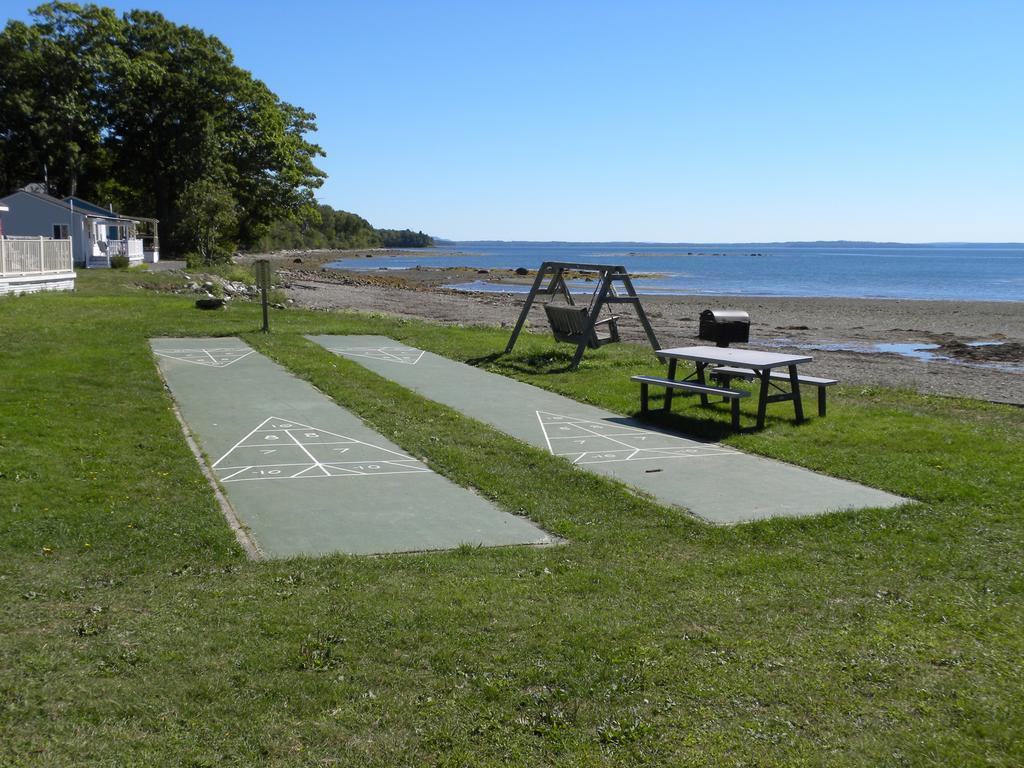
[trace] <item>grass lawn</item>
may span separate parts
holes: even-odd
[[[78,293],[0,299],[0,766],[453,765],[1015,766],[1024,761],[1024,522],[1024,409],[873,388],[844,387],[830,393],[829,417],[797,426],[771,415],[765,432],[732,435],[725,408],[704,410],[681,398],[667,425],[919,500],[905,508],[715,528],[595,476],[427,401],[301,338],[303,333],[375,333],[495,370],[622,413],[635,413],[639,396],[627,375],[656,367],[646,349],[616,344],[588,356],[579,372],[559,372],[570,349],[539,336],[524,338],[511,358],[494,358],[508,331],[450,328],[351,313],[274,312],[270,337],[260,335],[257,305],[203,314],[188,300],[131,285],[161,277],[80,272]],[[146,341],[154,335],[238,335],[316,386],[432,468],[569,541],[554,548],[469,548],[435,554],[250,562],[236,544],[180,431]]]

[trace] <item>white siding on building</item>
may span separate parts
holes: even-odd
[[[18,191],[2,199],[2,202],[10,208],[9,212],[2,214],[4,235],[15,237],[52,237],[54,225],[66,225],[73,245],[73,259],[75,264],[84,266],[86,262],[88,242],[85,233],[85,217],[76,212],[72,214],[70,210],[62,204],[56,204],[32,194]]]

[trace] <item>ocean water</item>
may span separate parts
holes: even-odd
[[[1024,244],[933,244],[921,245],[860,243],[690,244],[511,242],[463,242],[425,249],[411,256],[349,259],[333,263],[340,268],[366,270],[459,266],[493,269],[536,268],[544,261],[560,261],[622,264],[632,273],[658,274],[656,278],[634,280],[638,291],[643,294],[850,297],[897,299],[1024,301]],[[484,275],[478,281],[453,287],[506,292],[526,291],[527,287],[488,284]],[[592,287],[581,283],[579,290],[587,293]]]

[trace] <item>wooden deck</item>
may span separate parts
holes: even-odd
[[[42,238],[6,238],[0,238],[0,295],[73,290],[75,279],[71,251],[71,241]]]

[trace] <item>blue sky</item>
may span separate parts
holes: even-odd
[[[362,214],[378,227],[410,227],[453,239],[626,240],[709,242],[834,239],[921,241],[1023,241],[1024,237],[1024,2],[523,2],[244,2],[107,2],[120,10],[143,6],[217,36],[232,48],[238,61],[284,99],[316,112],[329,180],[319,192],[323,202]]]

